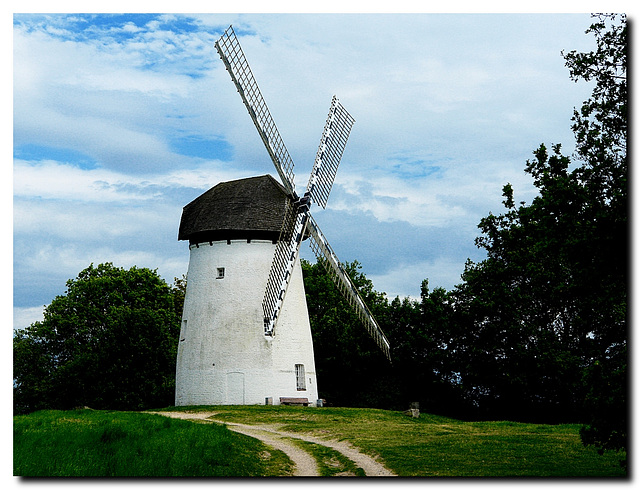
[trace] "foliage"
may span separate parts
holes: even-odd
[[[310,318],[316,361],[316,371],[319,381],[320,397],[329,400],[331,404],[347,406],[377,406],[382,402],[379,398],[380,391],[375,389],[380,380],[375,378],[380,371],[380,365],[385,366],[387,362],[331,279],[322,261],[312,264],[302,260],[302,265],[307,304]],[[356,262],[343,265],[365,301],[376,317],[385,309],[387,301],[383,294],[374,291],[372,283],[359,271],[360,265]]]
[[[586,406],[589,416],[589,425],[582,430],[583,443],[596,445],[601,450],[626,448],[627,430],[627,378],[627,339],[626,318],[629,241],[627,217],[628,198],[627,123],[628,100],[626,76],[628,45],[626,15],[600,15],[586,32],[595,34],[597,50],[587,53],[570,52],[564,55],[573,80],[596,80],[592,95],[574,115],[572,128],[576,136],[578,156],[586,163],[580,170],[579,178],[584,187],[595,223],[595,240],[589,244],[591,249],[601,253],[593,267],[584,269],[595,274],[589,279],[601,282],[600,296],[592,316],[597,322],[597,333],[602,343],[595,361],[586,372],[586,382],[590,388]]]
[[[527,163],[527,171],[533,174],[541,193],[530,206],[515,206],[511,186],[504,187],[506,214],[498,216],[490,215],[482,220],[479,226],[483,233],[476,243],[487,250],[487,259],[479,264],[468,263],[463,276],[464,283],[458,286],[455,293],[459,320],[465,333],[461,339],[464,364],[460,368],[466,392],[494,416],[504,416],[514,408],[523,420],[541,416],[543,420],[575,420],[580,412],[581,369],[597,348],[591,312],[595,306],[588,297],[598,296],[599,291],[589,291],[591,281],[585,281],[582,261],[591,260],[584,248],[584,242],[592,238],[590,217],[577,217],[584,209],[578,182],[567,173],[568,159],[560,154],[559,146],[554,147],[554,154],[549,157],[543,144],[535,153],[536,159]]]
[[[177,316],[180,318],[182,317],[184,302],[186,292],[187,278],[185,273],[180,278],[174,277],[174,282],[171,288],[173,294],[174,300],[174,310]]]
[[[422,409],[434,412],[468,416],[469,408],[461,398],[458,376],[453,369],[456,352],[454,348],[455,327],[450,293],[440,287],[430,291],[426,279],[422,284],[420,301],[397,297],[389,302],[384,294],[374,290],[372,282],[361,272],[358,262],[342,264],[390,341],[392,364],[387,361],[333,283],[321,261],[314,264],[303,261],[302,267],[313,340],[320,397],[333,406],[370,407],[393,409],[407,409],[412,402],[418,402]]]
[[[14,333],[14,411],[22,413],[44,408],[66,409],[81,406],[103,409],[140,409],[152,406],[164,406],[173,402],[176,350],[180,319],[172,289],[152,270],[134,267],[126,270],[107,263],[89,267],[79,273],[78,278],[68,281],[66,293],[55,298],[45,310],[43,320]]]
[[[574,110],[572,129],[576,138],[577,154],[586,165],[581,171],[581,178],[588,186],[593,200],[609,202],[618,199],[626,200],[627,176],[627,127],[628,95],[626,78],[628,45],[626,19],[626,15],[603,14],[595,16],[595,22],[586,30],[587,34],[593,33],[596,39],[597,49],[588,53],[579,53],[574,50],[568,53],[563,53],[572,80],[576,82],[582,80],[596,82],[591,98],[584,102],[580,110]]]
[[[480,222],[481,235],[475,243],[487,251],[487,259],[477,264],[468,261],[463,277],[464,282],[454,292],[458,324],[464,333],[460,338],[461,380],[466,396],[492,416],[555,421],[576,420],[592,423],[583,431],[584,441],[609,449],[624,449],[626,436],[626,370],[628,250],[626,132],[626,30],[624,17],[600,16],[588,31],[597,34],[598,52],[585,54],[569,53],[565,57],[573,79],[596,80],[592,96],[573,117],[577,145],[575,162],[561,154],[560,145],[553,145],[551,155],[543,144],[534,153],[535,158],[527,162],[525,171],[532,177],[539,194],[530,205],[516,205],[512,188],[508,183],[503,190],[505,213],[498,216],[491,214]]]
[[[599,454],[603,454],[605,450],[615,450],[626,449],[628,420],[627,415],[627,352],[626,345],[613,348],[604,359],[596,361],[592,367],[587,371],[587,382],[590,387],[586,400],[586,408],[590,417],[589,424],[581,428],[581,435],[583,444],[597,446]],[[626,465],[626,460],[621,462]]]
[[[624,16],[598,16],[586,33],[596,34],[597,52],[563,54],[572,79],[594,82],[593,96],[574,112],[572,128],[576,136],[576,153],[571,157],[562,154],[561,145],[541,145],[524,167],[540,193],[528,204],[516,201],[511,184],[503,186],[505,213],[482,218],[476,244],[488,253],[480,263],[467,262],[461,284],[449,292],[438,288],[430,292],[426,280],[422,285],[420,300],[396,298],[390,302],[374,289],[355,263],[346,265],[392,344],[392,367],[382,359],[321,268],[306,263],[304,268],[321,395],[337,405],[406,409],[413,400],[429,411],[462,417],[547,422],[580,422],[589,424],[582,431],[584,442],[606,450],[626,448],[627,284],[628,279],[627,158],[626,20]]]
[[[76,410],[72,411],[42,411],[14,417],[14,476],[65,477],[225,477],[273,476],[290,472],[290,462],[281,452],[269,449],[256,439],[231,432],[225,427],[215,424],[202,424],[150,414]]]
[[[481,422],[469,422],[421,412],[420,417],[416,419],[398,412],[374,409],[326,407],[322,408],[274,406],[217,406],[213,407],[187,407],[183,409],[215,411],[215,420],[237,423],[279,425],[280,430],[336,440],[346,440],[361,451],[374,457],[399,476],[409,477],[624,477],[627,473],[619,466],[615,454],[599,455],[594,448],[585,447],[580,443],[579,424],[547,425],[501,421]]]

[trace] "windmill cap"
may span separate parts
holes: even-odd
[[[188,240],[192,243],[230,239],[266,239],[274,241],[278,239],[285,212],[286,201],[290,198],[284,187],[270,175],[260,176],[219,183],[195,199],[184,207],[179,228],[178,240]]]

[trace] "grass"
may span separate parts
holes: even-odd
[[[218,406],[214,407],[170,407],[165,410],[216,411],[215,419],[251,424],[276,424],[283,430],[350,442],[365,453],[376,456],[390,469],[400,476],[445,477],[626,477],[626,472],[618,463],[625,454],[607,453],[602,457],[592,448],[586,448],[580,443],[579,425],[546,425],[505,422],[467,422],[426,414],[415,420],[398,412],[370,409],[267,406]],[[14,474],[20,476],[144,476],[159,477],[168,476],[235,477],[292,475],[292,465],[284,453],[272,449],[255,439],[232,432],[222,425],[197,423],[144,413],[78,410],[74,411],[44,411],[14,417]],[[316,459],[323,475],[328,476],[346,472],[361,475],[361,470],[334,450],[315,444],[300,442]]]
[[[379,455],[386,466],[400,476],[477,477],[626,477],[626,472],[618,463],[626,454],[606,453],[601,457],[594,448],[582,446],[579,435],[580,425],[571,424],[557,425],[526,424],[505,421],[483,422],[467,422],[426,414],[416,420],[401,413],[382,410],[331,407],[317,408],[270,406],[251,406],[239,407],[217,406],[213,407],[188,407],[192,410],[213,410],[217,413],[215,418],[226,421],[253,424],[278,424],[282,430],[348,441],[369,455]]]
[[[42,411],[14,418],[14,475],[36,477],[146,477],[192,476],[197,477],[234,477],[273,476],[292,473],[292,465],[284,453],[270,449],[255,439],[229,431],[226,427],[214,424],[198,424],[188,421],[172,419],[158,415],[140,413],[76,410],[72,411]]]

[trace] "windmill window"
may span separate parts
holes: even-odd
[[[217,279],[223,279],[225,276],[225,268],[217,268]]]
[[[185,340],[186,336],[187,325],[187,321],[186,319],[182,321],[181,338],[180,340],[181,342]]]
[[[306,390],[305,377],[305,372],[304,365],[302,364],[295,364],[296,384],[297,389],[298,391],[302,391]]]

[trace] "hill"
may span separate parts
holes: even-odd
[[[415,419],[398,412],[369,409],[327,407],[315,408],[272,406],[217,406],[213,407],[169,407],[165,411],[207,412],[202,418],[213,416],[217,421],[271,426],[286,432],[311,436],[322,440],[347,441],[362,452],[374,457],[398,476],[439,477],[626,477],[626,472],[618,463],[623,454],[607,453],[603,456],[581,444],[578,424],[551,425],[515,423],[507,421],[469,422],[426,414]],[[261,476],[292,475],[294,469],[285,455],[253,438],[232,432],[219,423],[202,424],[141,412],[76,411],[45,411],[14,417],[14,474],[22,476]],[[306,443],[302,446],[316,458],[319,467],[330,467],[337,455]],[[357,468],[352,468],[352,474],[360,474]]]

